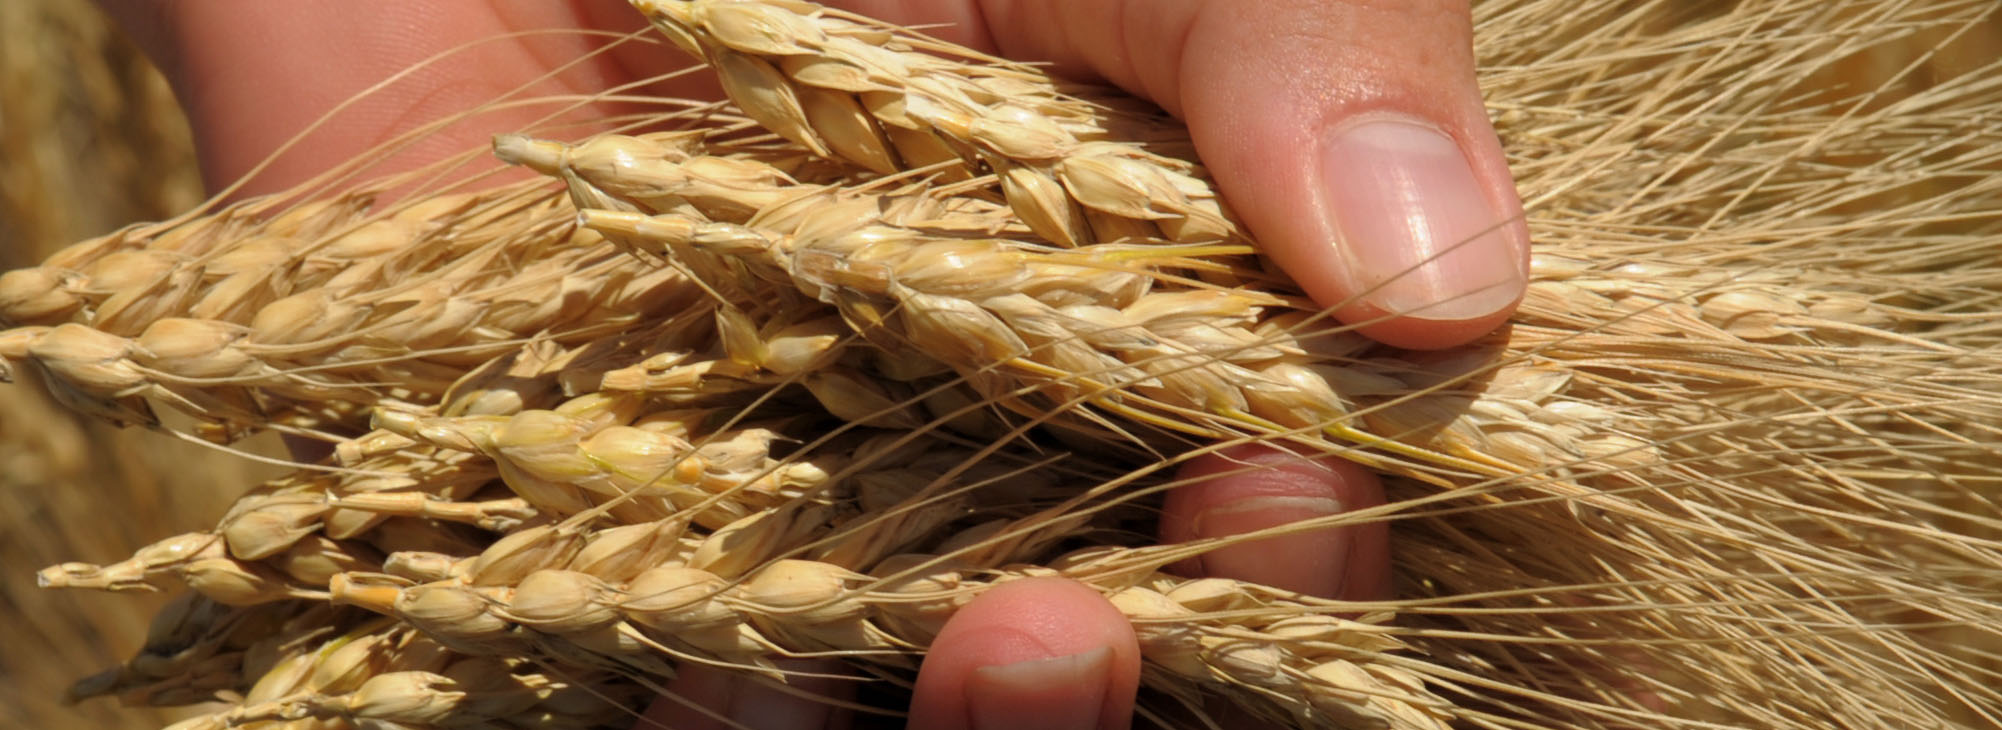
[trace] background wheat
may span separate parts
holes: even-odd
[[[30,0],[0,6],[0,143],[0,267],[12,269],[38,261],[70,241],[100,234],[135,220],[159,219],[191,206],[204,197],[185,122],[162,77],[91,3]],[[0,565],[24,567],[63,560],[89,545],[125,552],[158,538],[174,524],[211,520],[245,484],[271,477],[279,470],[86,419],[54,403],[43,388],[7,388],[0,392]],[[21,726],[157,727],[186,711],[118,708],[114,703],[65,704],[68,685],[130,653],[165,597],[141,597],[133,601],[97,601],[39,589],[18,569],[0,581],[0,610],[7,618],[0,642],[0,715]],[[120,505],[109,520],[103,505]]]

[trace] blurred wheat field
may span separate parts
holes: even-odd
[[[137,432],[121,432],[84,421],[50,403],[40,388],[0,387],[0,545],[0,564],[10,569],[0,594],[13,618],[0,642],[9,648],[0,661],[0,715],[27,725],[159,725],[161,716],[118,710],[105,701],[67,708],[58,703],[71,680],[115,663],[135,648],[156,601],[37,590],[28,571],[41,565],[75,559],[110,560],[186,525],[211,523],[233,494],[256,481],[263,469]],[[17,0],[0,5],[0,89],[8,103],[0,113],[0,254],[8,268],[31,264],[54,248],[135,220],[161,219],[194,205],[201,198],[183,126],[159,77],[85,5],[47,0]],[[1931,83],[2002,58],[2002,26],[1993,19],[1951,38],[1947,31],[1931,32],[1846,59],[1833,72],[1802,81],[1803,88],[1824,90],[1831,100],[1878,89],[1877,103],[1889,104],[1931,88]],[[1897,202],[1867,198],[1849,204],[1859,216]],[[1498,98],[1493,108],[1507,115],[1512,100]],[[1972,713],[1962,721],[1973,728],[1983,726]]]
[[[37,589],[32,568],[82,555],[110,556],[147,544],[182,524],[212,520],[243,487],[270,476],[276,469],[178,444],[155,434],[109,427],[59,406],[39,387],[0,387],[0,587],[0,723],[18,727],[157,727],[181,713],[121,708],[111,701],[68,705],[61,701],[69,684],[128,656],[142,640],[149,619],[166,596],[109,598]],[[63,245],[140,220],[159,220],[193,206],[204,197],[185,122],[161,74],[90,3],[65,0],[12,0],[0,4],[0,209],[0,269],[30,265]]]

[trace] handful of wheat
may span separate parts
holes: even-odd
[[[661,113],[646,130],[570,142],[506,134],[493,151],[545,180],[384,202],[389,182],[302,204],[267,199],[81,243],[0,280],[0,356],[74,406],[122,423],[160,427],[163,407],[194,417],[196,435],[221,442],[266,429],[333,442],[333,457],[248,492],[213,529],[168,538],[119,563],[51,566],[45,585],[124,590],[190,587],[155,623],[146,650],[75,691],[163,705],[226,697],[234,706],[184,725],[591,726],[622,722],[681,661],[725,665],[785,682],[774,656],[839,654],[901,684],[951,611],[994,582],[1058,573],[1098,588],[1135,621],[1161,718],[1220,693],[1271,719],[1330,727],[1895,727],[1993,719],[1997,601],[2002,349],[1997,337],[1997,88],[1973,74],[1890,104],[1872,95],[1802,100],[1792,58],[1843,58],[1905,32],[1966,26],[1980,4],[1836,8],[1775,0],[1677,18],[1649,8],[1482,4],[1483,57],[1538,241],[1528,298],[1511,326],[1463,350],[1424,354],[1382,348],[1337,326],[1260,263],[1172,121],[1119,97],[806,3],[643,0],[635,3],[671,41],[715,67],[735,107]],[[1353,460],[1390,474],[1391,504],[1284,529],[1392,520],[1400,588],[1396,601],[1348,604],[1162,571],[1217,542],[1151,547],[1141,537],[1172,467],[1211,444],[1246,441]],[[1577,89],[1629,88],[1618,109],[1579,108]],[[1669,21],[1672,31],[1606,48],[1615,31]],[[1715,37],[1742,43],[1735,65],[1701,52]]]

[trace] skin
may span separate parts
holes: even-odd
[[[1326,164],[1343,132],[1370,120],[1389,119],[1437,135],[1472,176],[1459,203],[1490,211],[1495,235],[1465,243],[1493,248],[1487,260],[1527,267],[1521,207],[1475,85],[1466,0],[909,0],[853,0],[834,4],[1011,58],[1048,62],[1062,75],[1101,79],[1152,100],[1187,122],[1203,159],[1233,208],[1258,236],[1264,251],[1321,303],[1371,337],[1404,347],[1447,347],[1473,340],[1505,321],[1522,294],[1520,280],[1487,287],[1493,307],[1452,317],[1402,316],[1370,302],[1371,288],[1357,282],[1354,213],[1344,208]],[[431,2],[102,0],[107,9],[163,67],[190,116],[206,181],[236,197],[281,191],[415,126],[481,104],[536,78],[526,95],[586,95],[686,64],[662,45],[630,44],[573,65],[609,37],[572,32],[475,42],[533,29],[635,30],[642,24],[622,1],[435,0]],[[909,723],[922,728],[1002,727],[1032,719],[1038,726],[1118,728],[1129,724],[1140,661],[1130,625],[1095,591],[1059,580],[1030,580],[991,590],[962,609],[935,643],[917,681]],[[1191,462],[1164,508],[1161,538],[1169,542],[1207,539],[1381,503],[1376,477],[1346,462],[1306,462],[1246,446]],[[1178,567],[1183,573],[1254,580],[1327,597],[1368,600],[1389,594],[1387,529],[1376,523],[1230,545]],[[668,688],[681,699],[657,703],[641,726],[840,728],[846,714],[706,670],[691,667]],[[382,163],[394,170],[484,145],[492,134],[536,123],[549,108],[497,110],[430,136]],[[360,99],[290,151],[264,164],[273,151],[344,102],[444,50],[452,54]],[[637,93],[714,97],[713,84],[698,78],[642,85]],[[634,109],[603,102],[578,110],[582,117],[617,115]],[[840,697],[844,682],[815,679],[802,687]]]

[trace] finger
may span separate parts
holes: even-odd
[[[991,53],[994,49],[978,0],[827,0],[826,5],[916,30],[932,37],[978,50]]]
[[[655,700],[635,726],[636,730],[671,728],[675,730],[724,730],[743,727],[759,730],[842,730],[850,725],[851,713],[831,703],[853,698],[854,684],[829,675],[842,673],[841,663],[831,660],[776,660],[780,669],[789,673],[787,682],[790,692],[753,678],[714,667],[684,663],[667,686],[665,695]]]
[[[1398,346],[1432,348],[1465,343],[1495,328],[1510,314],[1525,292],[1528,238],[1520,202],[1475,82],[1467,0],[1268,0],[1251,12],[1229,0],[1076,1],[1072,0],[989,0],[982,5],[985,24],[1003,55],[1053,61],[1060,70],[1093,73],[1159,103],[1184,119],[1219,187],[1271,256],[1319,302],[1350,323],[1374,322],[1363,333]]]
[[[1129,726],[1138,684],[1140,661],[1138,645],[1129,621],[1101,595],[1081,584],[1060,578],[1030,578],[995,585],[954,614],[932,644],[915,684],[909,727],[925,730],[957,730],[975,728],[1091,728],[1115,730]]]
[[[1308,459],[1259,445],[1247,445],[1200,457],[1183,466],[1178,476],[1189,483],[1170,492],[1164,503],[1160,539],[1165,544],[1234,536],[1384,504],[1382,485],[1375,475],[1353,463],[1335,458]],[[1388,525],[1378,520],[1365,523],[1319,528],[1223,546],[1207,552],[1178,568],[1196,575],[1242,580],[1326,598],[1361,601],[1385,599],[1391,594]]]
[[[280,191],[416,127],[480,106],[602,46],[608,39],[571,32],[494,40],[522,30],[595,28],[624,31],[640,28],[642,20],[619,0],[520,3],[477,0],[369,4],[362,10],[349,0],[296,0],[284,3],[106,0],[105,6],[163,67],[189,116],[205,180],[215,190],[242,177],[274,151],[338,105],[445,50],[473,44],[362,98],[250,182],[244,194]],[[529,95],[575,95],[595,93],[638,77],[634,68],[669,68],[665,50],[630,45],[571,67],[525,91]],[[536,106],[493,111],[422,139],[382,169],[407,167],[485,145],[494,132],[525,129],[558,107]],[[601,119],[630,109],[601,104],[581,113]]]

